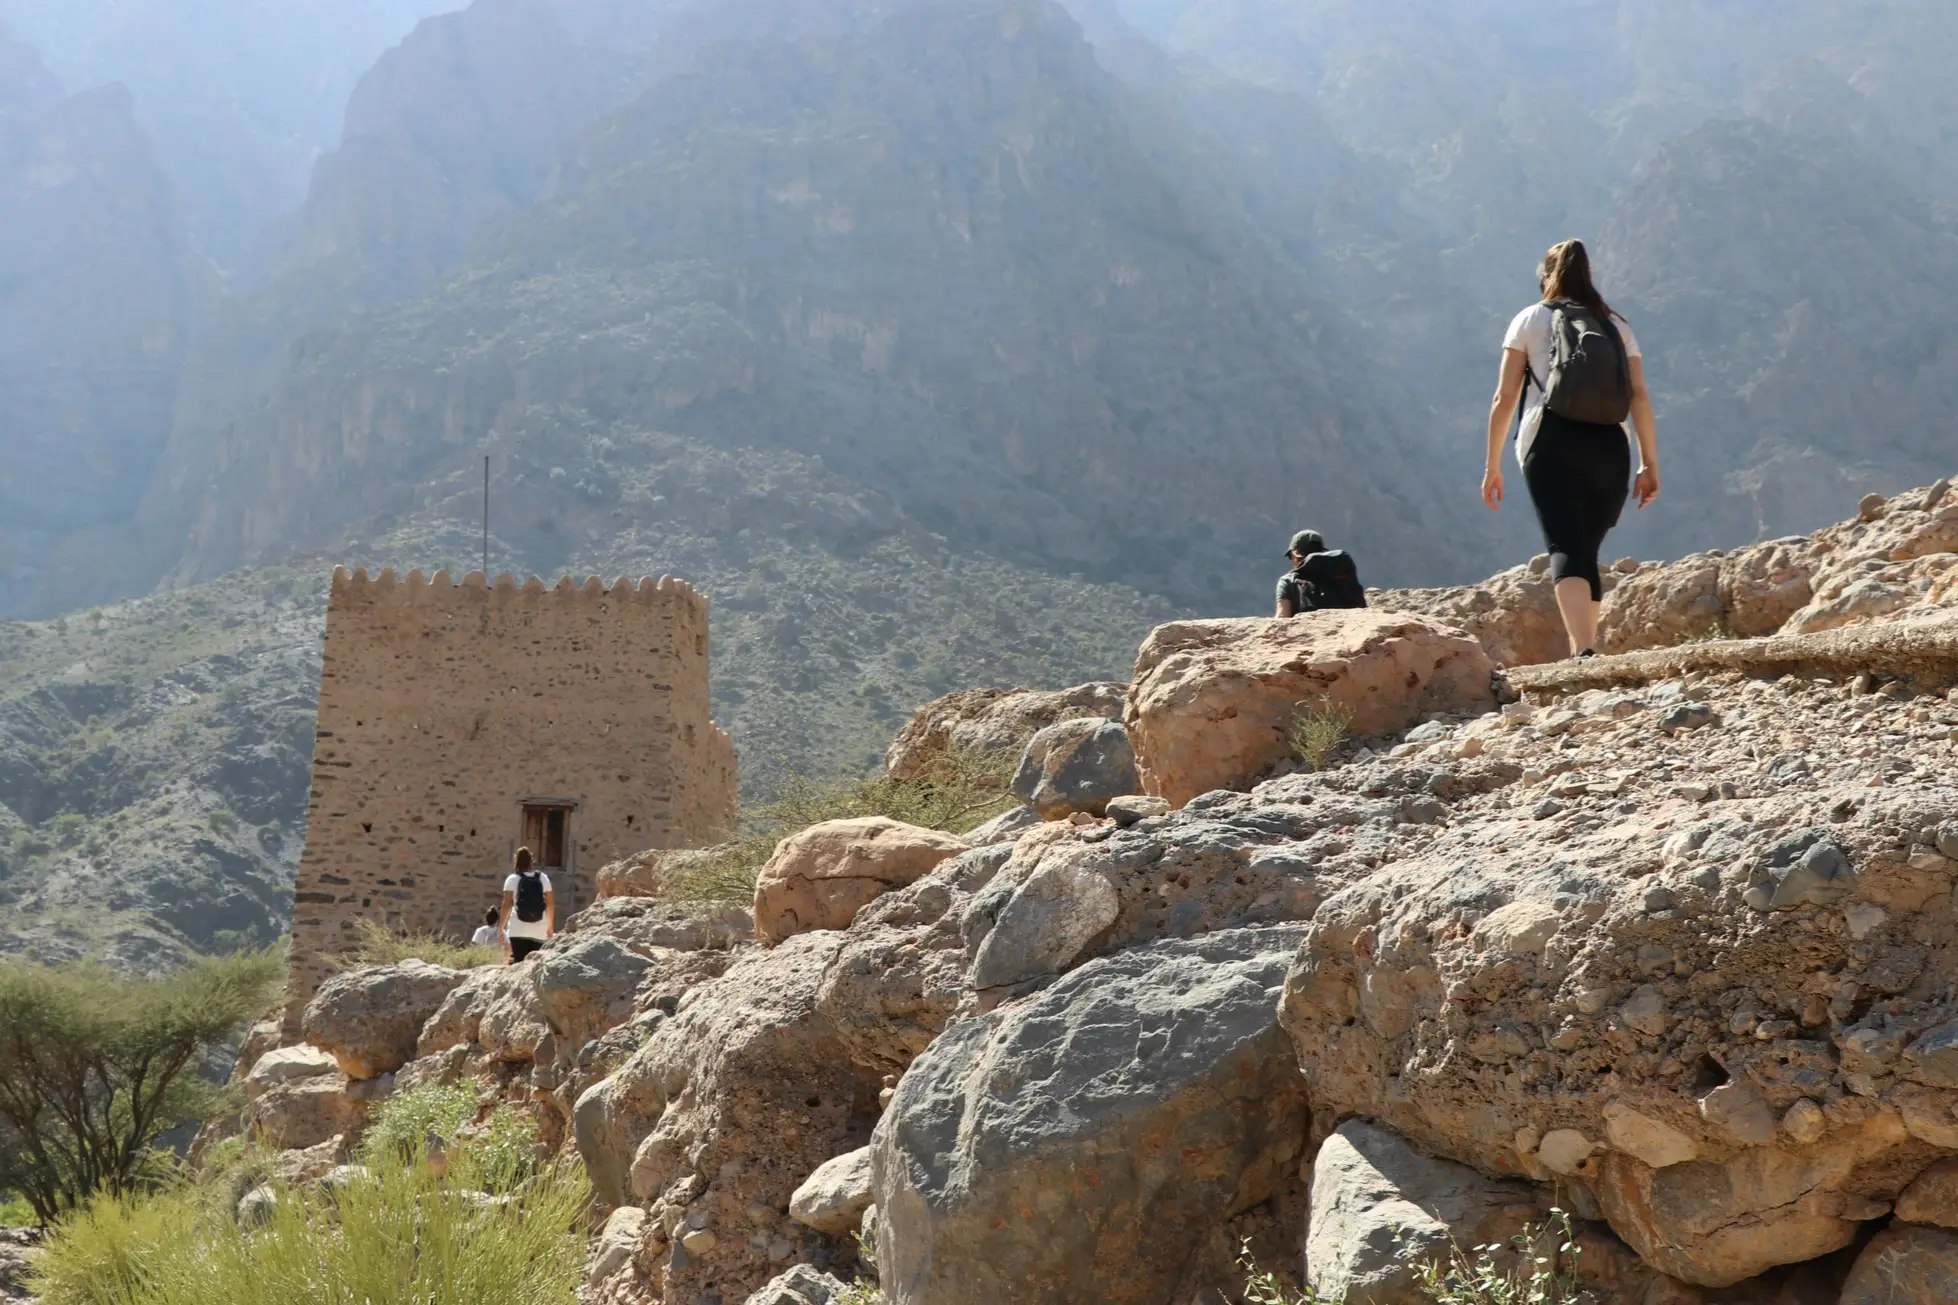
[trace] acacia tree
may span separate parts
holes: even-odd
[[[125,978],[94,964],[48,967],[17,961],[0,964],[0,1190],[17,1190],[48,1223],[100,1190],[121,1195],[136,1185],[155,1139],[180,1124],[208,1117],[221,1105],[222,1091],[196,1073],[201,1059],[274,1001],[284,972],[279,957],[270,951],[201,960],[179,972],[156,978]]]

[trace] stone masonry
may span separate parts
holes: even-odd
[[[709,716],[708,600],[677,579],[545,584],[472,572],[458,584],[439,571],[430,579],[336,568],[329,597],[307,839],[295,887],[289,1025],[362,921],[465,938],[495,902],[519,841],[534,841],[551,811],[563,838],[551,871],[560,921],[592,897],[592,878],[605,863],[648,848],[702,846],[727,836],[736,815],[736,765],[732,742]]]

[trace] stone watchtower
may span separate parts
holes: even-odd
[[[439,570],[432,579],[335,568],[328,606],[307,835],[294,893],[289,1026],[363,920],[465,939],[499,897],[516,846],[528,844],[554,883],[559,921],[591,900],[594,872],[608,862],[647,848],[708,845],[729,835],[736,815],[736,764],[731,741],[709,716],[708,600],[675,579],[545,584],[471,573],[457,585]]]

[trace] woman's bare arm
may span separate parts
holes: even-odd
[[[1642,509],[1657,497],[1660,487],[1653,408],[1645,379],[1641,357],[1633,356],[1628,359],[1633,395],[1631,416],[1640,459],[1635,488],[1638,505]]]
[[[1507,347],[1503,352],[1497,390],[1492,400],[1488,424],[1485,469],[1482,490],[1483,501],[1493,510],[1499,508],[1503,498],[1502,449],[1523,392],[1523,380],[1527,366],[1525,355],[1519,350]]]

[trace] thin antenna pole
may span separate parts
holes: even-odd
[[[482,571],[487,581],[489,564],[488,558],[490,486],[490,458],[485,454],[484,461],[482,530]]]

